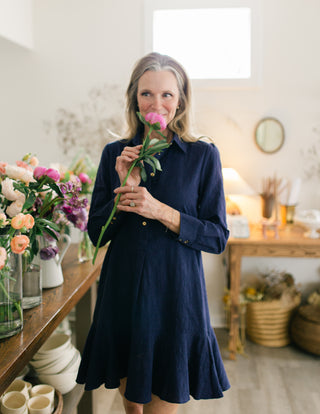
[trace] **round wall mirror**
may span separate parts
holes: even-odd
[[[284,130],[283,126],[280,121],[274,118],[263,118],[257,125],[255,131],[255,139],[256,143],[260,150],[266,153],[273,153],[278,151],[282,146],[284,142]]]

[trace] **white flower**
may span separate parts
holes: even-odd
[[[24,201],[23,201],[18,200],[14,201],[7,207],[6,212],[7,215],[12,218],[13,217],[20,213],[22,210],[22,206],[23,208]]]
[[[21,167],[11,165],[7,165],[5,168],[6,174],[8,177],[17,180],[24,181],[22,182],[28,183],[35,180],[33,177],[33,172]]]
[[[2,193],[6,199],[10,201],[14,201],[19,200],[24,202],[25,201],[25,197],[23,193],[19,192],[19,191],[14,189],[13,184],[13,180],[7,177],[2,182]]]

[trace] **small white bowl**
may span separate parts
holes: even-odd
[[[55,374],[59,373],[67,367],[72,360],[75,354],[76,349],[74,347],[69,350],[65,351],[64,351],[60,358],[54,359],[45,365],[36,367],[35,368],[36,372],[39,374]]]
[[[52,385],[54,388],[61,392],[61,394],[65,394],[72,390],[75,387],[76,383],[77,372],[68,372],[66,373],[55,374],[49,375],[44,375],[46,374],[39,375],[39,380],[44,383]]]
[[[75,351],[74,355],[72,359],[66,367],[61,371],[58,373],[74,372],[78,372],[79,367],[81,360],[81,355],[80,353],[76,348]]]
[[[70,346],[71,342],[71,338],[69,335],[65,334],[55,334],[48,338],[48,339],[42,346],[38,351],[36,354],[38,357],[42,358],[42,356],[52,357],[53,356],[59,356]]]

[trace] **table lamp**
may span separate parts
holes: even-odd
[[[254,195],[255,192],[250,186],[239,174],[235,169],[231,168],[223,168],[222,171],[223,177],[224,189],[226,197],[226,210],[227,214],[232,215],[240,215],[241,211],[238,205],[228,197],[234,195]]]

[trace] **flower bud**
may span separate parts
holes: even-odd
[[[59,181],[60,177],[60,173],[55,169],[51,168],[49,168],[45,173],[46,176],[50,178],[54,181],[56,182]]]

